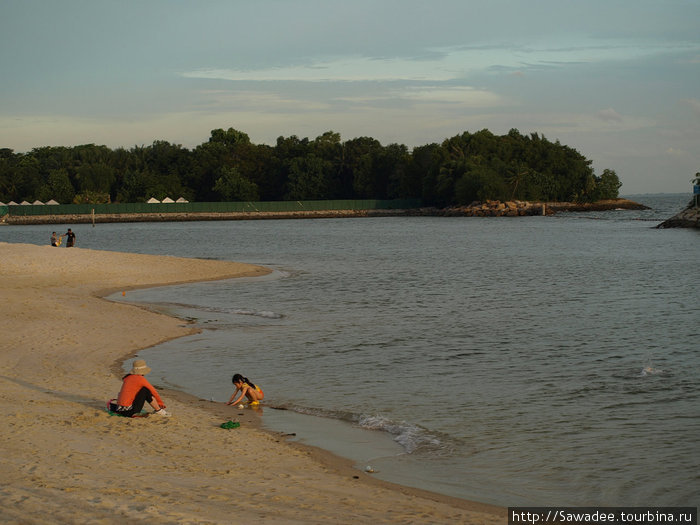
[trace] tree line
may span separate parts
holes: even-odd
[[[16,153],[10,149],[0,149],[0,202],[45,201],[53,199],[60,203],[144,202],[151,197],[161,200],[167,196],[201,202],[420,198],[426,206],[443,207],[487,200],[512,200],[588,202],[617,197],[621,184],[614,170],[605,169],[598,177],[591,167],[591,162],[571,147],[550,141],[536,133],[524,135],[514,128],[507,135],[497,136],[485,129],[474,133],[466,132],[443,141],[409,149],[401,144],[382,145],[375,138],[363,137],[342,141],[339,133],[328,131],[312,140],[295,136],[279,137],[274,146],[252,143],[246,133],[231,128],[213,130],[208,140],[191,150],[159,139],[148,146],[115,149],[93,144],[70,147],[37,147],[26,153]]]

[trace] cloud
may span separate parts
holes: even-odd
[[[700,54],[699,54],[685,60],[681,60],[682,63],[695,64],[700,64]]]
[[[551,140],[560,139],[566,143],[572,137],[594,136],[598,137],[653,128],[657,123],[652,119],[641,117],[625,117],[619,120],[608,120],[605,125],[601,125],[601,119],[599,115],[573,112],[525,112],[511,111],[480,115],[482,119],[490,123],[489,128],[495,132],[499,131],[504,133],[514,127],[523,132],[536,131]],[[576,140],[572,140],[570,144],[576,144]]]
[[[511,71],[516,75],[523,75],[526,70],[542,68],[561,68],[573,63],[578,64],[596,62],[642,55],[651,51],[638,43],[621,45],[611,41],[601,42],[572,37],[562,46],[560,41],[553,45],[544,42],[487,44],[432,47],[427,46],[408,55],[367,54],[309,55],[305,57],[288,58],[285,64],[283,56],[276,67],[206,67],[184,71],[180,74],[185,78],[238,81],[356,82],[413,81],[428,81],[439,82],[465,78],[470,74],[477,71],[500,70]]]
[[[259,111],[265,113],[279,112],[283,113],[292,112],[296,113],[305,112],[323,112],[331,107],[326,101],[303,99],[289,94],[285,96],[272,92],[265,92],[257,90],[225,90],[203,90],[199,94],[203,101],[200,107],[204,112],[216,112],[232,110]]]
[[[621,123],[623,122],[623,118],[618,112],[611,108],[607,108],[597,112],[596,115],[600,120],[607,122],[612,122]]]
[[[411,80],[416,81],[443,81],[453,79],[456,74],[439,66],[441,61],[417,60],[397,58],[335,57],[325,57],[303,64],[291,64],[284,66],[270,68],[252,69],[219,68],[203,69],[182,72],[182,76],[188,78],[239,81],[289,81],[312,82],[346,82]]]
[[[687,152],[685,150],[678,148],[670,147],[665,150],[666,154],[670,156],[675,157],[686,156]]]
[[[688,106],[689,106],[693,114],[697,115],[695,116],[700,116],[700,100],[693,98],[688,98],[690,99],[685,99],[681,102]]]
[[[395,111],[404,111],[410,116],[424,115],[420,118],[425,118],[431,114],[437,118],[458,116],[463,117],[465,112],[471,112],[492,108],[513,105],[507,99],[491,91],[465,86],[425,85],[416,86],[397,86],[371,93],[344,94],[333,98],[331,102],[337,106],[344,104],[347,110],[357,111],[362,108],[390,114],[395,117]]]
[[[404,90],[398,94],[401,98],[419,103],[448,104],[455,106],[474,108],[482,108],[500,106],[504,105],[505,101],[502,97],[490,91],[468,87],[420,86],[422,87],[409,88]]]

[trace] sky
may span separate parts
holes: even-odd
[[[1,0],[0,5],[0,147],[23,153],[42,146],[69,146],[92,143],[127,149],[163,140],[191,149],[208,140],[212,129],[234,128],[248,134],[253,143],[274,145],[279,136],[313,139],[327,131],[339,132],[343,141],[364,136],[413,148],[484,128],[499,136],[514,128],[525,134],[535,133],[574,148],[590,160],[597,175],[613,168],[623,183],[620,194],[692,192],[691,180],[700,167],[700,0],[389,0],[60,0]]]

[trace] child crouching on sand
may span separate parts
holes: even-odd
[[[137,360],[133,362],[132,368],[129,373],[123,377],[123,382],[116,403],[110,403],[110,410],[126,417],[132,417],[140,413],[145,403],[148,402],[153,408],[156,414],[161,416],[170,417],[169,413],[165,411],[165,404],[156,390],[147,380],[144,376],[151,371],[144,360]]]
[[[235,374],[232,378],[232,382],[236,387],[236,389],[227,403],[227,405],[237,405],[245,396],[251,405],[259,403],[264,397],[264,394],[262,390],[248,379],[239,374]],[[234,402],[234,399],[239,392],[240,390],[240,395]]]

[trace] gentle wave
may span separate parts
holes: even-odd
[[[238,315],[245,315],[265,318],[270,319],[280,319],[284,317],[284,315],[270,311],[259,311],[240,309],[233,309],[228,312],[224,313],[230,313]]]
[[[212,313],[240,315],[258,317],[268,319],[281,319],[285,317],[284,315],[276,312],[265,310],[255,310],[243,308],[233,308],[217,307],[171,302],[166,303],[162,302],[157,303],[150,303],[150,307],[156,306],[162,308],[177,308]]]
[[[433,454],[448,453],[454,448],[450,443],[450,438],[446,436],[441,436],[418,425],[403,421],[396,421],[381,415],[366,415],[332,411],[319,408],[313,408],[297,406],[279,406],[274,408],[293,411],[302,414],[339,420],[352,423],[363,429],[385,432],[391,435],[395,441],[402,446],[406,453],[411,454],[419,451]]]
[[[403,446],[407,453],[413,453],[420,449],[425,450],[434,451],[445,448],[445,443],[439,437],[425,429],[417,425],[405,422],[397,422],[383,416],[377,415],[372,416],[360,416],[356,422],[360,427],[372,430],[378,430],[386,432],[394,436],[394,440],[398,443]]]
[[[186,305],[192,308],[196,308],[198,310],[213,313],[232,314],[258,317],[270,319],[280,319],[284,317],[284,315],[276,312],[264,310],[261,311],[243,308],[228,308],[224,307],[202,306]]]

